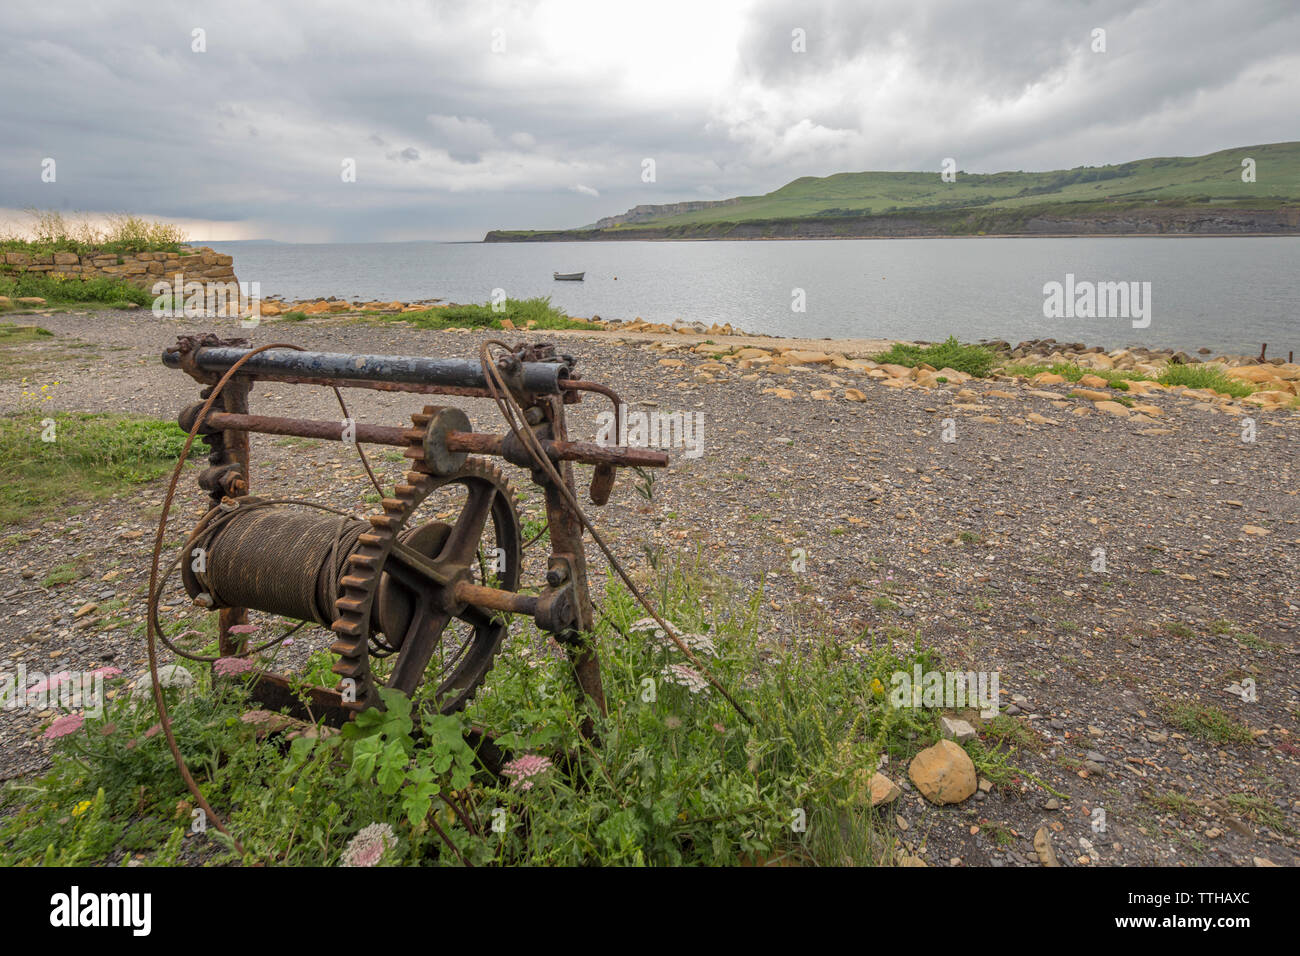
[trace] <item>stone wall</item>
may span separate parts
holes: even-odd
[[[72,252],[37,253],[17,252],[3,253],[2,265],[5,272],[36,272],[50,275],[90,279],[102,277],[118,278],[148,290],[158,281],[174,282],[179,275],[181,282],[222,283],[237,282],[231,256],[217,253],[209,248],[184,246],[179,252],[150,252],[130,253],[98,252],[82,255]]]

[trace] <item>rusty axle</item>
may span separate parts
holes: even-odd
[[[212,412],[205,419],[205,430],[218,431],[251,432],[338,441],[343,439],[344,425],[340,422],[221,412]],[[667,467],[669,459],[667,454],[646,449],[606,446],[593,443],[542,439],[542,444],[551,460],[572,461],[588,464],[609,464],[627,467]],[[450,451],[512,458],[507,437],[482,433],[453,431],[447,434],[446,447]],[[353,428],[356,442],[403,447],[410,446],[411,432],[409,428],[356,423]],[[192,406],[180,415],[180,425],[187,430],[193,425],[192,414],[198,410]]]

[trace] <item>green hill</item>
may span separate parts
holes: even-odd
[[[863,172],[799,178],[771,193],[722,201],[640,206],[582,229],[549,233],[491,232],[488,240],[568,238],[705,238],[828,235],[969,234],[983,232],[1043,232],[1055,221],[1087,231],[1115,232],[1135,223],[1134,232],[1155,232],[1290,232],[1300,224],[1300,141],[1235,148],[1199,157],[1159,157],[1113,165],[1041,172],[958,173],[955,183],[943,182],[939,172]],[[1255,160],[1256,182],[1242,182],[1242,159]]]

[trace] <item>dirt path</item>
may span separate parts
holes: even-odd
[[[1046,826],[1063,865],[1300,863],[1300,684],[1296,627],[1300,593],[1300,416],[1290,411],[1225,410],[1169,394],[1150,398],[1160,415],[1116,418],[1067,397],[1068,388],[1030,390],[987,381],[929,389],[886,387],[855,371],[718,370],[689,352],[669,367],[651,343],[572,333],[557,336],[589,378],[615,386],[634,408],[703,415],[703,454],[689,459],[678,450],[647,504],[623,475],[608,508],[594,514],[631,565],[645,567],[647,551],[693,560],[750,592],[761,587],[773,643],[810,628],[830,629],[848,646],[886,639],[909,645],[914,631],[953,669],[999,673],[1004,717],[986,726],[986,736],[1013,734],[1023,746],[1015,762],[1062,796],[1022,778],[951,808],[932,808],[909,786],[904,766],[883,768],[905,791],[895,805],[900,841],[931,864],[1038,865],[1032,836]],[[156,486],[23,531],[0,550],[0,601],[10,623],[0,640],[0,670],[91,668],[109,660],[130,674],[144,667],[138,627],[150,534],[162,492]],[[158,353],[178,335],[211,328],[213,321],[157,320],[139,312],[39,317],[56,338],[23,348],[41,382],[58,380],[51,408],[139,413],[168,418],[198,394],[187,376],[162,368]],[[338,446],[254,437],[254,484],[362,510],[368,483],[350,452]],[[325,350],[469,357],[483,336],[324,320],[224,332]],[[36,769],[45,760],[37,716],[18,713],[1,722],[0,777]],[[262,383],[253,393],[253,411],[338,418],[333,396],[323,390]],[[1190,708],[1213,706],[1252,732],[1252,743],[1214,743],[1181,727],[1168,701]],[[357,419],[398,425],[423,403],[419,397],[357,391],[347,396]],[[593,439],[599,403],[574,408],[573,437]],[[483,401],[465,403],[478,430],[499,431],[495,412]],[[19,404],[15,370],[7,365],[0,380],[0,411]],[[202,499],[188,481],[174,527],[177,535]],[[72,561],[83,575],[69,584],[41,586],[50,571]],[[1257,441],[1242,442],[1241,414],[1258,420]],[[1254,702],[1224,689],[1251,680],[1258,691]],[[123,602],[111,615],[77,609]],[[401,467],[377,455],[391,482]],[[1093,571],[1098,547],[1105,551],[1106,573]],[[861,389],[863,401],[844,401],[845,386]],[[807,570],[791,570],[800,548]]]

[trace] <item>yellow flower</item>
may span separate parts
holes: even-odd
[[[72,816],[77,817],[81,815],[92,806],[92,801],[88,800],[83,800],[74,807],[72,811]]]
[[[884,689],[883,685],[878,678],[873,678],[871,685],[873,693],[878,694],[883,693]]]

